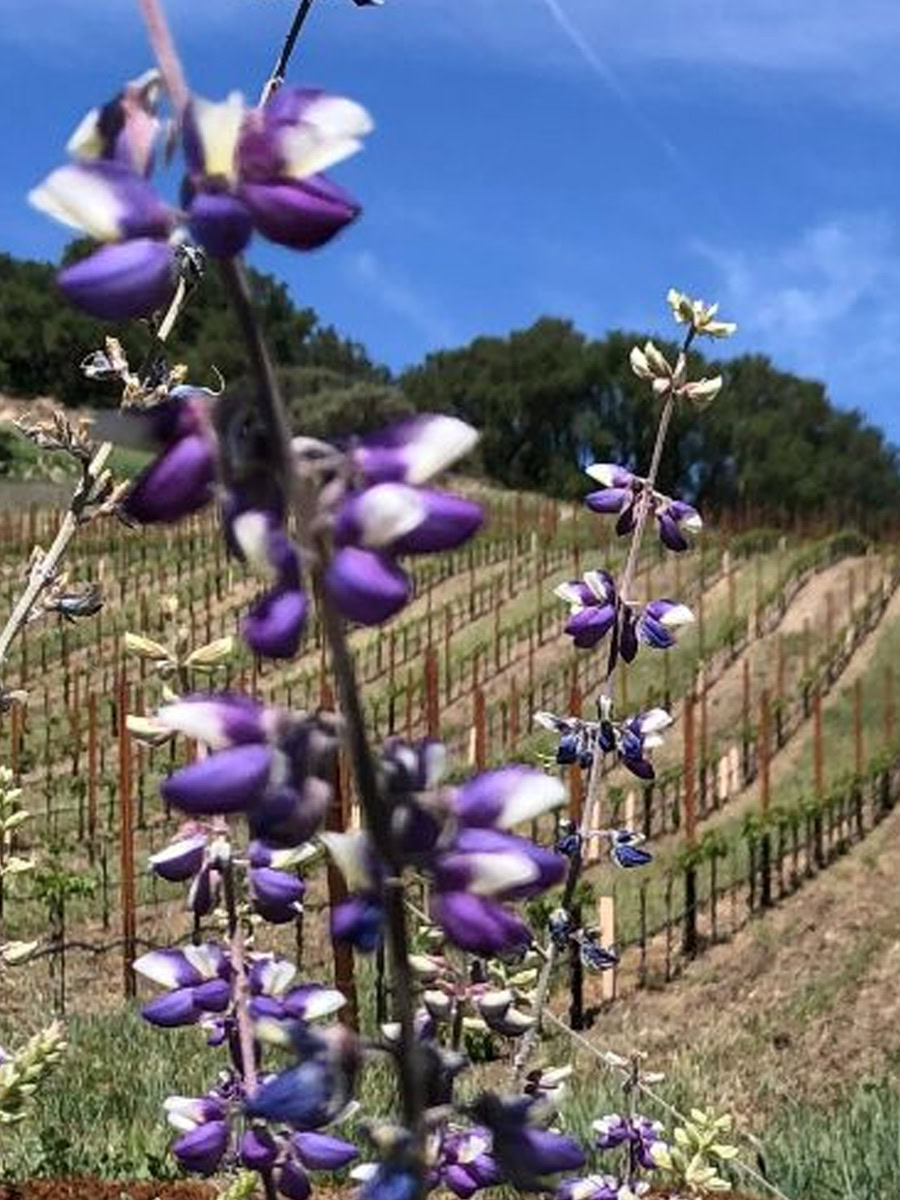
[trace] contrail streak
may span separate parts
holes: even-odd
[[[590,43],[564,10],[558,0],[541,0],[555,23],[570,43],[614,95],[633,120],[646,134],[659,143],[671,161],[683,170],[687,170],[687,166],[676,146],[665,134],[646,118]]]

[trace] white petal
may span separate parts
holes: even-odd
[[[557,585],[554,589],[554,595],[571,605],[573,611],[579,610],[583,607],[583,603],[581,593],[572,583],[567,582]]]
[[[702,530],[703,526],[703,522],[699,513],[695,511],[694,513],[687,516],[681,520],[680,524],[683,529],[692,533],[696,533]]]
[[[212,102],[196,96],[192,102],[192,111],[203,153],[205,174],[233,180],[235,176],[235,164],[236,150],[245,112],[243,98],[239,92],[233,92],[223,102]]]
[[[614,487],[613,482],[615,475],[620,469],[616,464],[610,463],[595,463],[585,468],[585,473],[591,478],[606,488]]]
[[[103,140],[100,135],[98,123],[100,116],[99,108],[94,108],[85,115],[69,139],[66,145],[66,151],[70,156],[89,160],[98,158],[103,151]]]
[[[270,959],[262,968],[260,973],[262,989],[265,994],[272,996],[282,996],[291,984],[297,973],[296,967],[291,963],[285,960]]]
[[[224,733],[221,706],[214,702],[192,701],[166,705],[159,709],[156,719],[165,728],[202,742],[211,748],[217,750],[227,748],[230,744]]]
[[[640,722],[640,727],[642,734],[646,735],[656,733],[667,728],[673,723],[673,719],[667,711],[658,707],[646,711],[643,715]]]
[[[478,430],[458,418],[447,416],[428,416],[419,422],[416,434],[407,447],[408,461],[407,480],[413,484],[424,484],[445,470],[460,458],[470,453],[479,440]]]
[[[184,956],[190,964],[200,974],[209,980],[217,977],[222,956],[221,952],[216,946],[208,944],[200,945],[186,945],[183,949]]]
[[[415,488],[400,484],[387,482],[370,487],[358,497],[354,505],[355,515],[360,527],[362,544],[371,548],[382,548],[415,529],[426,517],[426,507],[421,495]]]
[[[250,510],[236,517],[232,524],[232,530],[235,541],[250,566],[265,579],[274,578],[274,572],[267,555],[270,524],[268,516],[260,511]]]
[[[510,988],[486,993],[478,999],[477,1004],[480,1011],[486,1016],[497,1016],[504,1012],[513,1003],[514,997]]]
[[[671,628],[675,628],[689,624],[694,622],[695,618],[691,610],[685,605],[680,604],[672,607],[662,618],[661,623],[665,626]]]
[[[132,964],[133,970],[148,980],[168,989],[173,989],[179,986],[177,966],[166,957],[157,952],[151,951],[137,958]]]
[[[324,832],[318,835],[344,877],[350,891],[366,891],[374,885],[369,866],[369,836],[363,830],[349,833]]]
[[[543,710],[536,712],[533,716],[534,722],[544,728],[556,732],[559,727],[559,719],[553,714]]]
[[[120,235],[120,221],[123,214],[122,200],[106,180],[75,164],[69,164],[56,169],[39,185],[29,193],[28,199],[32,206],[61,222],[100,241],[115,241]]]
[[[599,571],[587,571],[584,576],[584,581],[592,593],[601,601],[606,601],[610,599],[608,584],[603,576]]]
[[[362,149],[361,139],[374,128],[372,118],[360,104],[342,97],[324,95],[311,103],[305,111],[299,125],[281,130],[280,148],[285,161],[285,173],[296,179],[302,179],[321,172]]]
[[[496,823],[498,828],[509,829],[521,823],[532,819],[563,804],[567,796],[566,789],[560,780],[538,771],[523,772],[520,780],[504,800],[503,807]]]
[[[346,1003],[346,998],[339,990],[328,988],[324,988],[311,994],[306,1003],[304,1019],[309,1020],[314,1020],[330,1016],[339,1011]]]
[[[465,856],[472,873],[472,880],[469,889],[475,895],[491,896],[510,888],[527,884],[535,880],[539,873],[537,866],[524,855],[513,853],[477,853]]]

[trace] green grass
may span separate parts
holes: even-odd
[[[7,1177],[57,1176],[84,1173],[119,1179],[164,1178],[176,1173],[167,1149],[173,1136],[162,1118],[161,1102],[169,1093],[198,1094],[210,1086],[224,1061],[223,1051],[206,1049],[199,1031],[157,1031],[145,1025],[133,1010],[70,1021],[70,1048],[61,1067],[41,1092],[32,1116],[24,1126],[3,1132],[1,1144]],[[773,1111],[758,1115],[754,1138],[738,1137],[743,1160],[764,1172],[769,1180],[794,1200],[895,1200],[900,1169],[900,1091],[888,1080],[860,1082],[827,1107],[790,1101],[790,1080],[783,1080],[786,1097]],[[612,1073],[581,1062],[578,1083],[565,1100],[563,1123],[575,1134],[587,1136],[591,1120],[607,1111],[621,1110],[626,1101]],[[697,1104],[715,1105],[714,1085],[703,1078],[701,1059],[689,1073],[669,1077],[657,1090],[682,1112]],[[372,1062],[363,1073],[364,1112],[385,1114],[390,1085],[384,1064]],[[559,1037],[547,1042],[547,1061],[565,1061],[568,1046]],[[648,1103],[642,1105],[649,1115],[665,1118]]]

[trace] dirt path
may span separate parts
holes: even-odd
[[[860,844],[762,919],[754,920],[730,942],[713,948],[661,992],[643,991],[628,995],[600,1017],[590,1038],[598,1045],[625,1053],[636,1047],[647,1052],[654,1068],[694,1079],[699,1093],[753,1125],[789,1097],[824,1102],[846,1083],[867,1076],[878,1076],[900,1060],[900,887],[900,810],[896,810]]]

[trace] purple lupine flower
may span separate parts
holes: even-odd
[[[634,1158],[635,1165],[647,1170],[653,1170],[656,1165],[653,1155],[653,1147],[658,1144],[666,1145],[662,1136],[663,1128],[660,1123],[638,1114],[633,1117],[624,1117],[614,1113],[592,1122],[592,1129],[597,1136],[596,1145],[597,1149],[605,1151],[624,1146],[628,1147]]]
[[[499,1184],[503,1180],[500,1168],[490,1152],[491,1139],[487,1131],[476,1127],[471,1129],[446,1129],[441,1136],[439,1147],[429,1171],[429,1181],[435,1186],[443,1185],[461,1200],[467,1200],[479,1190]]]
[[[181,837],[163,849],[150,856],[149,864],[154,873],[169,882],[185,882],[193,877],[202,868],[209,838],[206,833],[200,832]]]
[[[227,1121],[218,1120],[207,1122],[184,1134],[173,1143],[172,1151],[182,1167],[189,1172],[206,1176],[214,1174],[225,1155],[230,1141],[230,1129]]]
[[[216,472],[217,443],[212,421],[215,395],[207,389],[190,386],[179,386],[171,390],[166,399],[150,408],[98,414],[94,427],[100,436],[123,445],[156,451],[156,457],[136,478],[121,505],[123,513],[130,519],[142,524],[175,522],[201,509],[212,501]]]
[[[620,1200],[621,1194],[621,1183],[617,1177],[609,1174],[596,1174],[592,1175],[565,1180],[556,1191],[554,1195],[554,1200]]]
[[[652,855],[639,845],[645,840],[644,835],[628,830],[615,830],[609,835],[610,841],[610,856],[615,865],[626,869],[648,865],[652,860]]]
[[[340,1026],[335,1026],[319,1031],[295,1022],[291,1032],[292,1043],[300,1061],[281,1073],[265,1079],[254,1096],[245,1103],[246,1115],[289,1125],[300,1131],[318,1130],[334,1121],[351,1100],[359,1067],[359,1053],[356,1039],[350,1031]]]
[[[586,468],[586,473],[601,485],[600,490],[590,493],[584,501],[593,512],[609,515],[617,515],[616,532],[620,535],[630,534],[635,529],[639,502],[648,503],[656,520],[661,541],[671,550],[681,552],[688,548],[687,534],[698,533],[702,528],[702,520],[695,507],[683,501],[666,496],[649,486],[648,481],[615,464],[598,462]]]
[[[453,811],[460,823],[467,826],[490,827],[504,830],[533,819],[563,804],[567,798],[562,782],[540,771],[516,766],[511,766],[479,774],[459,788],[452,802]]]
[[[684,605],[668,599],[658,599],[647,604],[638,618],[636,624],[636,632],[638,640],[653,649],[667,649],[676,643],[676,630],[694,621],[693,613]]]
[[[582,964],[591,972],[602,972],[615,968],[620,961],[619,956],[614,947],[602,945],[599,930],[585,930],[582,934],[579,947],[579,954]]]
[[[284,530],[282,516],[279,512],[243,508],[234,499],[225,517],[229,542],[237,551],[242,560],[272,585],[272,589],[252,606],[242,625],[244,639],[253,652],[262,656],[278,659],[292,658],[298,651],[308,609],[308,600],[302,588],[299,553]]]
[[[252,1126],[245,1131],[241,1140],[239,1155],[242,1165],[251,1170],[261,1171],[270,1169],[274,1165],[279,1153],[279,1146],[274,1136],[264,1127]]]
[[[618,604],[615,583],[611,575],[605,570],[588,571],[582,580],[569,581],[556,587],[553,593],[570,605],[570,616],[564,631],[571,636],[576,648],[591,649],[604,639],[616,623]]]
[[[445,471],[456,461],[471,452],[479,438],[478,432],[471,426],[457,418],[441,414],[421,414],[397,422],[381,430],[363,436],[350,450],[351,463],[366,484],[372,485],[384,482],[398,482],[418,486],[427,483]]]
[[[218,104],[194,97],[185,115],[184,146],[188,172],[182,192],[192,236],[214,257],[230,257],[243,252],[255,228],[270,241],[305,251],[323,245],[360,213],[356,202],[319,172],[356,152],[373,125],[366,111],[351,101],[316,91],[282,86],[262,108],[247,109],[237,92]]]
[[[197,1023],[207,1013],[222,1012],[227,1005],[230,993],[230,962],[222,949],[213,944],[186,947],[182,950],[166,949],[149,952],[135,960],[133,967],[136,972],[168,990],[143,1007],[142,1014],[149,1023],[164,1027],[173,1027]]]
[[[85,161],[112,160],[125,165],[140,175],[149,176],[153,167],[155,143],[159,132],[160,122],[157,113],[161,87],[161,73],[155,68],[126,83],[121,92],[111,100],[87,113],[71,136],[66,148],[71,157]]]
[[[229,696],[197,695],[160,708],[155,720],[161,727],[199,737],[217,749],[210,756],[174,772],[160,787],[164,798],[174,806],[195,815],[246,811],[253,835],[273,849],[296,845],[310,837],[327,810],[336,749],[335,728],[323,714],[315,718],[263,706],[254,701]]]
[[[623,765],[640,779],[651,780],[656,777],[652,764],[646,759],[646,753],[662,744],[662,732],[672,724],[672,717],[662,708],[653,708],[637,715],[629,720],[615,726],[616,748]]]
[[[291,1146],[294,1153],[308,1170],[317,1171],[333,1171],[340,1170],[358,1157],[359,1152],[356,1146],[333,1135],[316,1132],[296,1132],[291,1137]]]
[[[431,916],[454,944],[470,953],[488,956],[512,952],[526,948],[532,944],[533,939],[530,929],[518,915],[492,899],[462,891],[446,891],[434,896]]]
[[[302,900],[305,890],[305,885],[302,880],[291,874],[268,867],[252,868],[249,873],[250,894],[254,909],[267,921],[273,924],[284,924],[294,920],[302,909]]]
[[[167,304],[174,294],[178,276],[176,251],[170,240],[175,224],[175,215],[147,182],[129,166],[117,161],[72,162],[56,169],[28,195],[33,207],[106,245],[84,259],[58,272],[57,283],[70,300],[92,315],[108,321],[148,315]]]
[[[585,1153],[574,1140],[541,1126],[549,1117],[531,1097],[510,1096],[503,1097],[485,1092],[472,1107],[473,1115],[490,1131],[492,1138],[492,1151],[506,1180],[521,1191],[547,1191],[547,1177],[563,1172],[577,1170],[585,1165]]]
[[[703,525],[702,519],[696,508],[682,500],[670,500],[657,505],[654,511],[661,540],[669,549],[679,553],[685,551],[690,547],[686,535],[699,533]]]
[[[347,619],[362,625],[375,625],[383,623],[402,609],[411,598],[412,584],[405,573],[389,556],[353,546],[348,546],[338,550],[330,562],[326,572],[326,585],[331,599]]]
[[[601,707],[600,720],[593,722],[571,717],[559,717],[543,710],[535,714],[536,723],[561,735],[556,754],[556,761],[563,765],[577,765],[586,770],[592,766],[596,751],[607,753],[615,751],[626,768],[641,779],[650,780],[654,778],[654,770],[645,753],[663,744],[661,734],[672,722],[672,718],[663,709],[653,708],[622,722],[611,719],[611,704],[607,701]]]

